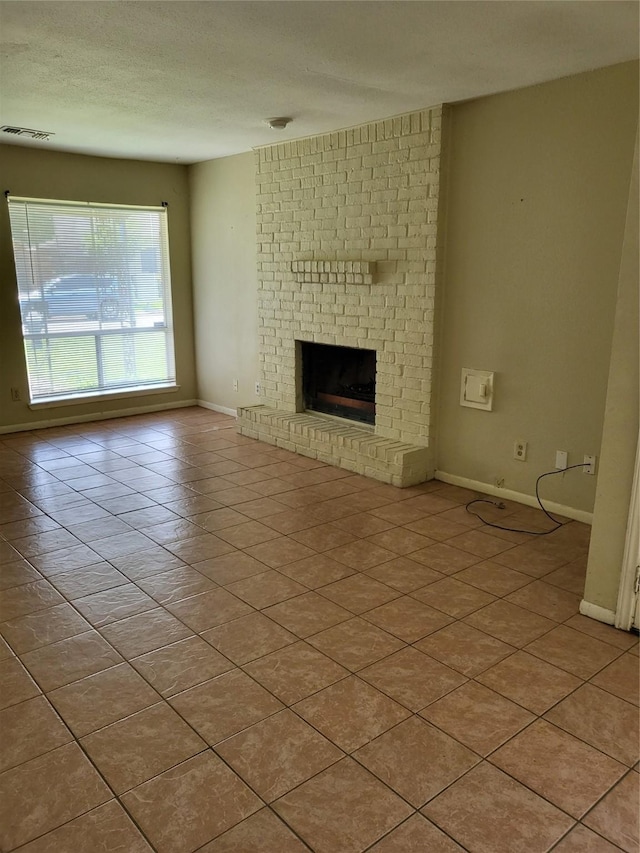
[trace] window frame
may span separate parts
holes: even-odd
[[[29,392],[29,408],[38,409],[176,392],[181,387],[177,385],[172,297],[173,293],[170,270],[168,206],[131,205],[24,197],[7,194],[13,252],[16,269],[16,287],[20,313],[21,330]],[[157,214],[155,241],[150,247],[142,245],[134,249],[117,241],[108,247],[121,252],[128,258],[128,253],[140,255],[141,275],[150,274],[148,252],[152,250],[158,258],[157,284],[163,317],[149,326],[138,326],[139,312],[131,306],[136,285],[132,276],[126,285],[120,285],[117,272],[106,269],[110,285],[126,287],[124,295],[129,301],[128,326],[124,325],[122,313],[113,323],[120,321],[120,327],[104,328],[109,321],[100,313],[95,317],[96,327],[89,327],[89,317],[82,328],[51,331],[45,305],[42,314],[43,329],[36,331],[30,330],[26,322],[29,313],[22,307],[30,303],[30,293],[39,291],[41,302],[45,302],[45,289],[58,287],[64,297],[64,288],[74,289],[65,279],[75,275],[80,279],[99,281],[95,241],[86,253],[85,259],[96,265],[95,271],[85,269],[70,273],[65,271],[61,258],[74,258],[75,245],[61,243],[58,274],[36,282],[32,263],[26,276],[19,274],[17,258],[18,236],[14,226],[18,220],[20,205],[24,210],[27,227],[29,208],[66,208],[78,211],[78,216],[86,216],[89,223],[91,211],[128,211]],[[47,394],[33,390],[39,377],[29,367],[29,341],[44,341],[48,354],[51,340],[94,338],[96,383],[91,387],[80,387]],[[157,380],[136,377],[130,382],[106,378],[102,364],[104,340],[112,336],[121,340],[123,349],[128,345],[135,349],[146,333],[157,334],[164,334],[161,344],[167,375]],[[32,253],[41,243],[32,243],[27,231],[27,240],[21,242]],[[81,298],[77,307],[80,315],[86,316]],[[96,284],[95,297],[96,303],[103,295]],[[50,382],[56,382],[49,366]],[[87,289],[76,286],[77,292]]]

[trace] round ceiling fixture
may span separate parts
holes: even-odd
[[[272,130],[280,130],[285,129],[292,120],[290,117],[273,117],[275,118],[266,119],[265,122]]]

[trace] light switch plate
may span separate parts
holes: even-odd
[[[462,372],[460,398],[460,405],[470,407],[487,411],[491,411],[493,407],[493,398],[494,372],[474,369],[463,368]]]

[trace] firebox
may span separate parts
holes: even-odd
[[[375,418],[376,351],[365,349],[301,342],[302,388],[305,409],[320,412],[374,425]]]

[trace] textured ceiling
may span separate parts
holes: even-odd
[[[516,88],[638,58],[638,2],[554,0],[534,3],[528,0],[423,2],[416,0],[334,2],[327,0],[200,2],[101,2],[14,2],[1,2],[2,93],[0,123],[52,131],[56,135],[46,144],[3,137],[3,141],[100,155],[190,163],[249,150],[253,146],[349,126],[442,102],[453,102]],[[295,119],[285,131],[273,132],[264,125],[264,118],[282,115]]]

